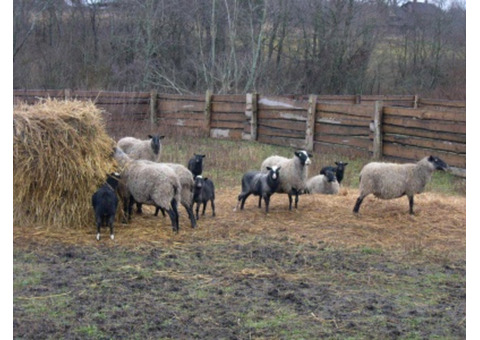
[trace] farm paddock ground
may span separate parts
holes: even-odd
[[[14,338],[83,338],[226,339],[389,338],[466,338],[466,197],[426,193],[415,196],[415,216],[409,216],[407,198],[384,201],[369,196],[361,206],[359,217],[351,213],[358,193],[357,189],[343,188],[338,196],[301,195],[298,210],[288,211],[287,195],[273,195],[269,215],[257,208],[257,197],[249,197],[243,211],[233,211],[240,187],[216,190],[216,217],[212,217],[209,205],[196,230],[190,228],[184,208],[180,207],[180,233],[173,235],[168,218],[153,217],[153,209],[146,207],[143,215],[136,215],[128,226],[117,222],[115,242],[109,239],[107,228],[102,229],[102,240],[96,242],[94,225],[79,229],[15,226],[13,230],[14,250],[13,314]]]

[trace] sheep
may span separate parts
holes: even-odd
[[[252,194],[260,197],[260,204],[262,196],[265,201],[266,209],[266,213],[268,213],[270,198],[272,194],[276,191],[279,184],[279,171],[281,167],[275,166],[271,167],[267,167],[268,172],[264,173],[260,171],[250,171],[244,174],[242,178],[242,191],[239,195],[237,205],[234,211],[237,210],[239,205],[241,204],[240,209],[243,210],[246,199]]]
[[[335,162],[336,166],[337,167],[330,166],[326,166],[321,169],[320,174],[325,175],[327,170],[329,169],[334,171],[336,177],[339,185],[342,181],[344,177],[344,175],[345,167],[349,164],[342,161],[338,161],[340,162]]]
[[[432,174],[435,170],[440,170],[444,171],[448,169],[448,165],[438,157],[428,156],[415,163],[411,164],[400,164],[373,162],[364,166],[360,173],[360,186],[359,184],[360,193],[353,210],[354,213],[358,213],[361,204],[364,198],[370,194],[382,199],[391,199],[400,197],[406,195],[409,200],[409,213],[413,215],[414,197],[415,194],[423,192],[426,184],[430,181]]]
[[[316,193],[325,194],[338,194],[340,185],[336,177],[334,172],[330,168],[322,169],[325,174],[320,174],[309,179],[306,184],[306,188],[305,192],[312,194]]]
[[[132,137],[126,137],[122,138],[117,142],[117,146],[123,150],[131,159],[137,160],[141,159],[155,162],[159,162],[161,154],[162,148],[161,140],[165,137],[158,135],[148,135],[149,139],[147,140],[142,140]]]
[[[266,172],[268,167],[278,166],[282,168],[279,177],[280,182],[276,192],[279,193],[284,193],[288,194],[289,202],[289,210],[292,210],[292,195],[295,195],[295,208],[297,208],[298,202],[298,196],[305,190],[307,177],[308,177],[308,167],[311,163],[310,159],[313,155],[303,150],[294,152],[294,157],[289,159],[281,156],[270,156],[262,162],[261,171]],[[261,197],[259,200],[259,205],[261,205]]]
[[[194,178],[197,176],[201,175],[203,171],[203,158],[206,156],[202,154],[194,154],[194,155],[188,162],[188,168],[192,173]]]
[[[148,204],[165,210],[168,214],[171,220],[173,232],[179,231],[177,203],[181,201],[181,185],[179,177],[169,166],[159,163],[143,160],[132,160],[117,147],[115,153],[115,158],[123,168],[122,175],[125,179],[129,200],[128,207],[124,207],[125,212],[129,220],[131,215],[133,203],[135,202],[143,204]]]
[[[92,204],[95,214],[96,225],[97,233],[96,237],[97,241],[100,240],[100,229],[103,224],[108,224],[110,231],[110,238],[114,240],[114,227],[113,225],[118,204],[118,198],[116,194],[116,190],[120,176],[118,173],[112,173],[107,176],[106,182],[92,195]]]
[[[181,164],[175,163],[159,163],[165,165],[171,168],[178,176],[180,181],[181,187],[181,192],[180,196],[181,198],[180,202],[186,210],[188,215],[191,222],[191,227],[194,228],[197,226],[195,217],[193,211],[193,201],[194,189],[195,183],[191,171]],[[157,208],[155,214],[157,217],[159,209],[161,208]],[[163,209],[161,213],[165,216]]]
[[[203,178],[202,176],[196,176],[195,179],[194,197],[193,200],[196,204],[196,218],[199,219],[199,210],[200,204],[204,204],[203,205],[202,217],[205,214],[206,206],[209,200],[211,202],[212,216],[215,216],[215,206],[214,202],[215,198],[215,191],[214,184],[211,180],[207,178]]]

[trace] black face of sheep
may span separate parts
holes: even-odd
[[[110,238],[114,240],[114,231],[113,224],[118,204],[118,200],[116,191],[120,177],[119,173],[110,173],[108,176],[105,184],[100,187],[92,196],[92,204],[94,209],[96,222],[97,233],[96,238],[100,240],[100,229],[102,225],[107,224],[110,229]]]
[[[161,140],[166,136],[154,135],[148,135],[148,136],[151,140],[151,147],[155,154],[158,154],[160,150],[161,144]]]
[[[448,169],[448,165],[444,161],[437,157],[431,156],[427,160],[433,164],[434,164],[436,170],[439,170],[444,171]]]
[[[310,158],[314,157],[313,156],[313,155],[305,151],[296,151],[295,154],[300,160],[302,165],[310,165],[311,163]]]
[[[201,175],[203,171],[203,158],[205,158],[205,155],[201,154],[194,154],[194,156],[189,160],[188,164],[188,168],[192,173],[194,177]]]
[[[334,171],[331,169],[325,169],[325,171],[323,173],[324,176],[326,176],[328,182],[334,182],[336,180],[336,176]]]

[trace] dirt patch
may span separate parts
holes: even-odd
[[[183,209],[179,235],[172,234],[168,219],[153,216],[153,210],[146,209],[143,215],[135,217],[130,225],[117,224],[115,241],[110,241],[106,229],[100,242],[96,242],[94,226],[76,229],[38,227],[14,227],[14,338],[45,338],[61,336],[65,338],[215,338],[236,339],[259,338],[401,338],[465,338],[465,198],[423,194],[416,199],[416,216],[409,216],[407,198],[391,201],[365,200],[360,217],[351,213],[356,197],[356,190],[345,190],[341,196],[301,196],[298,210],[289,212],[287,196],[273,196],[269,215],[256,207],[257,199],[249,198],[244,211],[232,212],[239,188],[217,191],[217,216],[213,218],[209,209],[195,230],[191,229]]]

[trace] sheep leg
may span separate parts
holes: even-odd
[[[250,193],[246,193],[248,194],[244,194],[242,198],[240,209],[242,210],[244,209],[244,205],[247,198],[249,197]]]
[[[100,231],[102,222],[102,218],[103,217],[100,216],[96,217],[96,225],[97,233],[96,238],[98,242],[100,239]]]
[[[289,202],[289,210],[292,210],[292,196],[289,192],[288,196]]]
[[[408,196],[409,202],[409,212],[412,216],[414,213],[413,209],[414,203],[414,196],[412,195],[413,196]]]
[[[262,198],[261,194],[259,197],[258,209],[259,208],[261,208]]]
[[[196,218],[198,221],[199,217],[199,212],[200,204],[198,201],[196,204]]]
[[[140,203],[136,203],[137,211],[136,210],[137,214],[141,214],[143,213],[142,208],[142,204]]]
[[[188,215],[191,222],[191,226],[192,228],[196,228],[197,224],[196,225],[196,220],[193,211],[193,204],[189,206],[190,205],[184,204],[182,202],[182,204],[186,210]]]
[[[122,199],[123,203],[123,209],[124,215],[122,221],[122,223],[127,224],[129,221],[128,207],[129,205],[129,198],[127,197],[125,197]]]
[[[211,201],[212,215],[214,217],[216,216],[215,211],[215,206],[213,198]]]
[[[176,233],[178,233],[178,216],[177,203],[175,199],[172,199],[170,209],[166,209],[166,211],[169,216],[171,220],[172,226],[172,230]]]
[[[207,204],[208,201],[204,201],[203,203],[202,216],[205,215],[206,208]]]
[[[266,209],[266,213],[268,213],[269,207],[270,195],[269,197],[268,195],[264,197]]]
[[[165,211],[164,209],[160,207],[156,207],[156,209],[154,215],[154,216],[158,216],[158,212],[161,211],[164,218],[165,217],[166,217]]]
[[[111,215],[113,216],[110,216],[108,222],[110,230],[110,236],[111,240],[114,240],[114,225],[113,227],[114,219],[115,215]]]
[[[135,201],[133,197],[134,196],[130,196],[128,207],[128,220],[130,221],[132,213],[134,202],[135,204]]]
[[[358,213],[360,206],[361,205],[363,200],[366,197],[361,195],[361,196],[358,197],[355,205],[353,211],[354,213]]]

